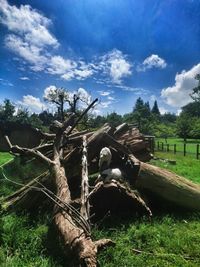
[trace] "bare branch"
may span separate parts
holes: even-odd
[[[6,141],[9,146],[11,152],[16,154],[32,156],[38,159],[43,161],[45,164],[52,165],[54,162],[37,150],[27,148],[23,148],[16,145],[13,146],[8,136],[5,136],[5,139]]]

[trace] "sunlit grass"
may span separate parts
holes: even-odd
[[[189,155],[184,157],[183,155],[179,155],[179,154],[174,155],[173,153],[157,152],[156,151],[155,156],[160,158],[163,159],[167,159],[174,160],[176,161],[176,165],[173,165],[167,162],[160,160],[152,160],[151,163],[157,166],[165,168],[170,170],[193,181],[199,183],[200,183],[200,159],[198,160],[193,157],[194,156]]]
[[[10,153],[0,152],[0,166],[12,159],[13,157]]]
[[[178,138],[167,138],[166,140],[163,138],[156,138],[155,141],[156,149],[158,145],[157,141],[158,142],[160,143],[160,149],[161,147],[161,143],[165,144],[164,145],[164,150],[167,150],[167,144],[169,144],[169,148],[171,152],[172,151],[174,150],[174,144],[176,144],[176,151],[178,152],[182,152],[183,154],[184,148],[184,139]],[[200,139],[187,139],[186,144],[186,152],[190,153],[194,153],[195,154],[197,150],[197,144],[200,144]]]

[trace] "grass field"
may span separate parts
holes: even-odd
[[[107,218],[100,224],[96,224],[92,233],[93,239],[106,238],[110,238],[116,242],[116,246],[102,251],[98,257],[99,267],[142,267],[146,266],[151,267],[200,267],[200,261],[199,245],[200,241],[200,214],[165,214],[155,215],[151,222],[145,217],[136,219],[132,218],[125,220],[118,218]],[[57,267],[73,267],[68,259],[64,258],[60,251],[51,230],[48,229],[52,222],[52,218],[38,207],[38,215],[34,215],[25,213],[17,214],[13,213],[1,214],[0,219],[0,267]],[[176,156],[177,165],[173,166],[161,161],[152,161],[152,164],[158,165],[172,170],[181,175],[183,175],[196,182],[200,182],[200,178],[199,161],[189,157],[184,157]],[[10,178],[15,179],[24,179],[23,177],[33,177],[35,169],[28,166],[18,167],[19,163],[11,164],[10,169],[6,166],[6,171]],[[162,158],[171,154],[160,153],[156,155]],[[0,193],[5,194],[5,188],[0,187]],[[8,191],[10,190],[10,185],[4,184]],[[139,250],[141,253],[135,253],[134,249]],[[6,158],[1,153],[0,157]],[[23,176],[22,171],[27,173]],[[174,158],[173,154],[170,158]]]
[[[10,153],[6,153],[0,152],[0,166],[12,159],[13,157]]]
[[[153,164],[160,167],[168,169],[174,172],[191,180],[195,182],[200,183],[200,158],[199,160],[195,159],[196,158],[191,155],[189,155],[185,157],[182,155],[178,154],[174,155],[173,153],[160,152],[156,152],[155,155],[157,157],[163,159],[176,160],[176,165],[173,165],[161,160],[152,160],[152,164]]]
[[[167,146],[165,145],[169,144],[169,148],[171,151],[175,148],[173,148],[174,144],[176,144],[176,148],[177,152],[182,152],[183,154],[184,146],[184,140],[180,138],[167,138],[167,140],[166,140],[163,138],[156,138],[155,141],[156,149],[157,147],[157,142],[162,143],[164,144],[164,148],[166,151]],[[186,151],[189,153],[196,153],[197,145],[198,144],[200,144],[200,139],[187,139],[186,146]]]

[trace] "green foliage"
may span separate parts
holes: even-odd
[[[199,102],[195,101],[196,102],[192,102],[182,107],[182,113],[185,113],[192,117],[200,117],[200,100]]]
[[[116,112],[113,112],[109,114],[106,116],[106,123],[107,121],[110,125],[115,127],[121,124],[122,122],[122,116],[117,114]]]
[[[156,99],[155,101],[151,111],[152,113],[153,114],[157,116],[160,116],[160,112],[158,106]]]
[[[176,134],[176,129],[173,123],[157,123],[159,124],[155,124],[154,128],[153,133],[156,137],[160,137],[167,138],[173,136],[177,135]]]
[[[13,157],[10,153],[4,152],[0,152],[0,166],[12,159]]]
[[[0,107],[0,120],[5,121],[12,120],[14,115],[15,110],[15,106],[13,105],[9,99],[5,99],[4,102],[5,103],[1,106]]]
[[[192,119],[188,114],[184,113],[183,113],[178,117],[176,125],[177,127],[177,133],[179,137],[184,138],[184,141],[185,139],[190,137],[190,132],[192,129]]]
[[[193,138],[200,138],[200,118],[195,118],[193,119],[192,128],[190,132],[190,137]]]
[[[193,89],[193,93],[192,91],[191,97],[192,99],[198,102],[200,102],[200,74],[197,74],[195,77],[195,79],[198,81],[198,85],[194,88]]]

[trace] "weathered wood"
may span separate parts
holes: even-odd
[[[141,162],[141,168],[139,178],[137,179],[136,186],[139,190],[145,190],[148,192],[154,193],[152,194],[159,197],[159,198],[171,203],[175,206],[181,207],[184,209],[195,211],[200,211],[200,185],[192,182],[187,179],[169,171],[146,163]]]
[[[152,217],[152,212],[146,204],[144,200],[140,197],[138,192],[131,190],[129,186],[116,180],[112,180],[111,182],[105,183],[102,181],[96,184],[95,188],[91,192],[89,196],[90,201],[92,208],[93,213],[95,213],[95,219],[101,218],[105,216],[108,212],[112,215],[113,214],[119,214],[128,213],[133,215],[138,213],[145,214]]]
[[[137,128],[136,128],[129,126],[129,129],[126,131],[118,135],[116,135],[116,140],[120,143],[128,148],[132,153],[136,157],[141,161],[147,162],[148,161],[152,158],[147,142],[146,142],[144,137]]]
[[[84,219],[88,222],[89,222],[90,214],[90,208],[88,196],[89,196],[89,189],[88,174],[88,170],[87,153],[87,143],[86,136],[84,136],[83,139],[83,143],[82,168],[82,175],[81,192],[81,207],[80,212]]]
[[[123,133],[128,131],[129,129],[129,127],[127,123],[124,123],[120,124],[120,125],[116,127],[116,129],[114,133],[114,136],[115,138],[123,134]]]

